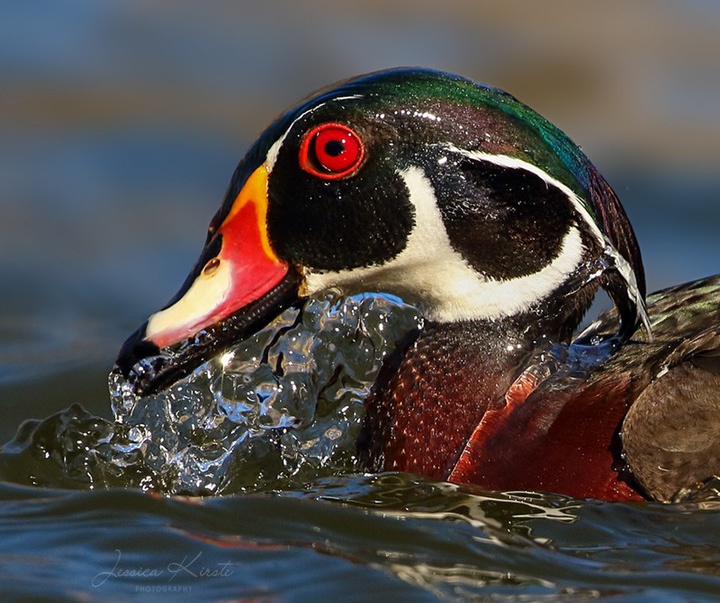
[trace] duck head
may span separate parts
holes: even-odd
[[[524,320],[560,339],[569,339],[600,285],[606,288],[620,311],[619,339],[627,338],[643,315],[644,278],[640,256],[632,229],[613,191],[579,149],[561,131],[507,93],[451,74],[419,69],[398,69],[362,76],[322,91],[278,118],[253,145],[235,171],[221,208],[210,223],[205,247],[185,283],[165,308],[152,315],[123,345],[116,363],[139,396],[159,391],[238,340],[250,335],[299,299],[333,287],[347,294],[365,291],[390,292],[418,305],[430,321]]]

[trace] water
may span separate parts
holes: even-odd
[[[362,332],[357,348],[343,349],[345,379],[309,381],[303,377],[308,356],[283,357],[283,371],[275,371],[282,345],[311,346],[311,358],[334,357],[333,340],[305,337],[339,300],[315,300],[305,321],[290,313],[283,318],[299,329],[296,342],[259,340],[266,364],[240,345],[227,360],[235,368],[249,364],[266,372],[258,382],[236,381],[218,365],[198,368],[168,404],[109,396],[107,376],[121,341],[176,290],[199,251],[206,226],[242,151],[272,116],[313,89],[341,77],[391,65],[418,64],[457,71],[508,89],[565,129],[593,158],[622,198],[641,242],[651,290],[717,272],[720,139],[720,47],[717,36],[720,15],[711,2],[620,2],[595,7],[556,0],[536,9],[523,3],[407,3],[397,0],[341,10],[325,1],[290,6],[270,1],[251,9],[231,3],[127,2],[5,2],[0,9],[0,397],[3,408],[0,463],[0,589],[2,601],[311,600],[378,601],[712,601],[720,597],[720,513],[712,497],[676,505],[599,503],[543,493],[500,493],[436,483],[403,474],[359,474],[350,444],[360,402],[386,349],[373,332],[357,328],[369,302],[353,299],[345,334]],[[323,411],[273,403],[278,387],[308,388],[326,396]],[[408,308],[393,328],[412,328],[415,314]],[[232,450],[244,461],[228,465]]]
[[[43,421],[28,421],[0,455],[0,476],[15,482],[48,487],[90,488],[131,487],[168,494],[205,495],[254,491],[280,485],[292,487],[324,476],[361,469],[356,450],[364,415],[364,404],[386,355],[394,349],[394,343],[423,324],[416,309],[386,295],[363,295],[346,298],[311,299],[300,308],[289,309],[257,334],[228,349],[223,355],[200,365],[189,375],[158,394],[139,398],[122,375],[113,369],[109,381],[113,422],[92,415],[75,405]]]
[[[307,601],[322,597],[328,600],[475,601],[649,601],[716,600],[718,551],[712,535],[720,526],[719,509],[695,504],[671,509],[656,505],[582,503],[561,497],[528,493],[482,493],[402,475],[327,478],[298,490],[217,498],[150,497],[135,490],[73,492],[4,485],[0,491],[2,515],[3,588],[19,597],[43,593],[54,601],[157,600],[162,594],[173,600]]]

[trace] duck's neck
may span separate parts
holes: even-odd
[[[365,427],[367,459],[370,469],[407,471],[438,479],[446,479],[457,461],[464,446],[487,409],[503,402],[506,391],[522,371],[529,357],[541,342],[538,338],[539,328],[518,327],[512,322],[486,322],[481,321],[444,324],[429,323],[398,361],[386,363],[376,385],[376,392],[369,401]]]

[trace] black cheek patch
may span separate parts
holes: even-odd
[[[269,178],[268,232],[273,248],[281,259],[319,270],[334,271],[381,264],[397,256],[405,247],[414,223],[414,210],[409,199],[409,192],[402,178],[387,166],[367,163],[358,173],[346,179],[325,181],[304,172],[297,166],[291,153],[278,159]]]
[[[512,279],[535,273],[547,266],[559,255],[565,235],[575,222],[574,209],[565,193],[527,170],[496,165],[489,162],[469,160],[461,161],[458,167],[462,175],[454,188],[437,183],[440,208],[452,246],[480,273],[496,279]]]

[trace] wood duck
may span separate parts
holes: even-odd
[[[505,92],[451,74],[419,69],[396,69],[359,77],[322,91],[277,119],[255,142],[234,173],[223,204],[211,222],[203,252],[178,294],[125,341],[116,364],[139,395],[158,392],[231,344],[258,330],[287,306],[332,287],[346,294],[373,291],[395,294],[420,306],[427,326],[408,337],[386,361],[369,400],[360,451],[368,470],[412,471],[439,480],[506,490],[542,490],[605,500],[671,500],[720,472],[720,277],[665,290],[651,297],[646,311],[643,265],[633,230],[614,192],[578,147],[553,125]],[[616,307],[574,340],[574,333],[600,287],[606,290]]]

